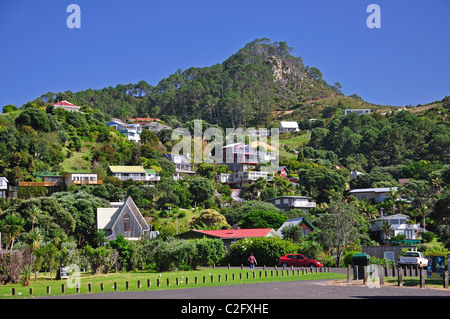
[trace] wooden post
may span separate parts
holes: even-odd
[[[215,282],[214,281],[214,277],[215,276],[211,275],[211,283]]]
[[[33,288],[29,288],[29,291],[30,295],[33,295]]]
[[[179,283],[179,278],[177,276],[176,280],[176,284],[178,287]]]
[[[102,283],[100,283],[100,287],[102,292],[104,291],[104,284]]]
[[[62,284],[62,293],[65,293],[65,284]]]
[[[350,282],[351,280],[351,264],[348,264],[347,269],[347,282]]]
[[[161,279],[157,278],[157,287],[160,287],[160,280]]]
[[[170,286],[170,280],[168,277],[166,281],[167,282],[167,286]]]
[[[420,288],[425,288],[425,281],[424,270],[422,269],[420,269]]]
[[[150,279],[147,279],[147,286],[150,287],[151,287],[151,284]]]
[[[443,288],[448,289],[449,285],[448,287],[448,282],[449,278],[448,275],[448,271],[444,271],[443,282]]]
[[[206,276],[203,276],[203,283],[206,283]]]
[[[403,271],[402,267],[399,267],[398,270],[398,285],[399,287],[403,287]]]
[[[368,276],[367,270],[367,266],[363,266],[363,284],[364,286],[367,282]]]
[[[76,286],[76,292],[79,293],[80,291],[80,284],[77,283]]]
[[[137,282],[137,288],[141,288],[141,283],[139,279]]]
[[[198,284],[198,278],[199,277],[195,276],[194,281],[195,284]]]
[[[189,283],[189,279],[187,276],[185,280],[186,281],[186,285],[190,284]]]
[[[50,294],[51,292],[51,287],[49,286],[47,286],[47,294]]]
[[[16,288],[12,288],[12,294],[13,296],[16,295]]]
[[[130,282],[126,281],[126,290],[130,289],[129,288],[129,283]]]
[[[117,291],[118,285],[117,287],[117,282],[114,282],[114,290]]]
[[[88,291],[91,292],[92,292],[92,284],[90,283],[88,283]]]
[[[221,282],[221,275],[219,273],[218,278],[218,282]]]

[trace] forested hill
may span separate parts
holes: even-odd
[[[330,85],[323,78],[321,71],[315,67],[305,66],[301,57],[292,56],[293,49],[285,42],[272,42],[264,37],[250,42],[222,63],[202,68],[192,67],[184,71],[180,70],[161,80],[156,86],[150,85],[143,80],[135,84],[119,84],[115,87],[110,86],[99,90],[89,89],[74,93],[70,91],[54,93],[50,91],[39,98],[46,103],[51,103],[57,100],[67,100],[79,105],[98,109],[108,116],[126,119],[126,117],[152,117],[173,116],[182,123],[194,119],[202,119],[211,124],[217,124],[222,127],[257,126],[271,127],[272,120],[280,120],[285,114],[300,121],[304,116],[311,117],[321,112],[316,106],[316,101],[323,101],[322,106],[339,102],[342,98],[347,106],[375,107],[357,97],[346,97],[341,94],[341,85],[337,83]]]

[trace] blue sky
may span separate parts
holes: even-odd
[[[340,82],[345,95],[356,93],[371,103],[402,106],[422,104],[441,99],[450,94],[450,1],[446,0],[316,0],[280,0],[276,1],[256,0],[163,1],[143,0],[39,0],[0,0],[0,108],[8,104],[21,105],[47,92],[79,91],[90,88],[95,89],[144,80],[153,85],[180,69],[209,66],[222,62],[246,44],[257,38],[267,37],[272,41],[286,41],[294,50],[293,55],[302,57],[305,64],[319,68],[328,83]],[[372,3],[379,4],[381,11],[381,29],[369,29],[366,24],[367,6]],[[67,28],[67,6],[73,2],[81,7],[81,29]]]

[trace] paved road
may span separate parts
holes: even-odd
[[[278,282],[223,286],[217,287],[204,287],[184,289],[160,290],[132,292],[119,292],[95,294],[87,294],[60,296],[49,297],[47,298],[70,299],[228,299],[232,300],[247,299],[261,299],[265,300],[284,299],[387,299],[392,298],[396,299],[403,298],[445,298],[450,299],[450,290],[435,289],[427,288],[423,289],[419,288],[414,288],[390,286],[386,286],[379,288],[370,288],[360,285],[340,285],[334,284],[329,280],[308,280],[306,281]]]

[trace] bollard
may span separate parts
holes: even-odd
[[[420,269],[420,288],[425,288],[425,279],[424,270],[422,269]]]
[[[92,292],[92,284],[90,283],[88,283],[88,291],[91,292]]]
[[[444,271],[443,282],[443,288],[448,289],[448,281],[449,277],[448,276],[448,271]]]
[[[160,280],[158,277],[157,282],[157,287],[160,287]]]
[[[151,284],[150,279],[147,279],[147,286],[150,287],[151,287]]]
[[[403,287],[403,270],[400,266],[398,269],[398,285],[399,287]]]
[[[348,264],[347,269],[347,282],[350,282],[351,280],[351,264]]]
[[[30,288],[29,291],[30,295],[33,295],[33,288]]]
[[[168,278],[166,279],[167,285],[168,286],[170,286],[170,279]]]
[[[117,282],[114,282],[114,290],[117,291],[118,285],[117,287]]]
[[[176,284],[178,287],[179,283],[179,278],[176,278]]]
[[[130,289],[129,288],[129,283],[130,282],[126,281],[126,290]]]
[[[47,286],[47,294],[50,294],[51,292],[51,287],[49,286]]]
[[[79,293],[80,291],[80,286],[77,282],[76,287],[76,292]]]
[[[102,292],[104,291],[104,284],[102,283],[100,283],[100,287]]]
[[[187,276],[185,280],[186,281],[186,285],[190,284],[189,283],[189,279]]]
[[[137,288],[141,288],[141,283],[139,279],[137,282]]]
[[[62,284],[62,293],[65,293],[65,286],[66,285]]]
[[[16,295],[16,288],[12,288],[12,295]]]

